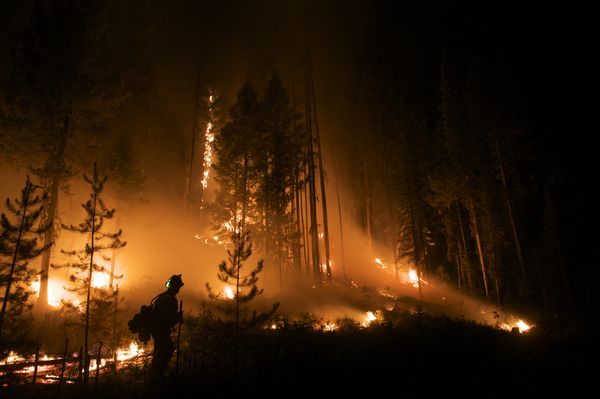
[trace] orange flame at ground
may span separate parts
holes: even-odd
[[[134,358],[143,354],[145,349],[139,347],[139,346],[136,342],[132,341],[127,348],[116,349],[116,360],[122,362]]]

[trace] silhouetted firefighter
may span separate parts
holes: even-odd
[[[181,310],[178,310],[178,303],[176,295],[184,284],[180,275],[173,275],[165,284],[167,290],[156,298],[152,306],[153,323],[150,331],[154,340],[154,352],[150,370],[150,378],[160,378],[165,372],[168,366],[169,361],[174,352],[175,347],[171,337],[172,328],[183,321],[183,314]]]

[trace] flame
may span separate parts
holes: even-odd
[[[330,332],[335,331],[338,329],[338,325],[336,323],[330,322],[328,322],[323,325],[323,331],[327,331]]]
[[[522,320],[518,320],[520,321],[517,321],[516,326],[519,330],[520,333],[524,333],[531,329],[531,326],[526,323]]]
[[[48,279],[48,302],[49,306],[56,308],[61,306],[62,301],[72,302],[76,306],[80,306],[80,301],[75,293],[68,291],[64,289],[64,282],[56,279]],[[39,298],[40,284],[39,276],[36,281],[32,282],[30,287],[32,292]]]
[[[230,299],[234,299],[235,298],[235,294],[231,286],[225,286],[224,290],[224,294],[226,298]]]
[[[5,365],[20,362],[26,361],[27,359],[19,355],[15,352],[14,351],[10,351],[7,357],[3,360],[2,361]]]
[[[210,168],[212,164],[213,152],[213,144],[215,137],[213,130],[214,126],[211,121],[213,117],[214,110],[213,108],[214,100],[214,96],[211,94],[209,97],[209,121],[207,124],[205,132],[205,144],[203,164],[203,175],[201,183],[204,189],[206,189],[208,185]]]
[[[386,269],[387,267],[387,265],[383,262],[382,261],[380,258],[375,258],[375,262],[378,266],[379,267],[382,269]]]
[[[94,288],[107,288],[109,287],[110,277],[107,273],[101,272],[96,272],[92,274],[91,286]]]
[[[96,359],[91,359],[90,362],[90,371],[95,371],[98,367]],[[100,362],[100,368],[101,368],[105,367],[107,362],[106,359],[101,359]]]
[[[416,288],[418,288],[419,283],[419,279],[417,271],[413,269],[410,269],[408,273],[408,281]]]
[[[135,341],[131,341],[128,347],[119,349],[116,350],[116,355],[117,361],[125,361],[136,357],[144,353],[143,348],[139,348],[139,346]]]
[[[366,315],[366,317],[369,322],[374,321],[377,319],[375,315],[372,311],[368,311]]]

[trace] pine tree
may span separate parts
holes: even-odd
[[[121,241],[122,230],[112,233],[103,232],[104,221],[112,219],[117,209],[108,209],[101,197],[107,177],[99,178],[95,162],[92,179],[84,175],[84,179],[91,187],[90,199],[81,205],[87,213],[84,221],[77,225],[62,225],[64,229],[84,235],[89,240],[83,249],[66,251],[62,250],[63,254],[73,257],[76,261],[58,265],[51,265],[56,268],[66,268],[73,269],[70,279],[74,286],[68,289],[86,298],[81,304],[85,306],[84,319],[84,353],[85,357],[84,380],[86,384],[89,377],[89,366],[90,358],[88,341],[91,323],[91,313],[94,312],[96,327],[105,325],[111,313],[112,300],[114,293],[106,288],[94,287],[94,273],[108,275],[110,270],[98,263],[98,257],[109,263],[110,257],[103,252],[124,247],[126,242]]]
[[[260,104],[261,110],[260,137],[260,151],[258,155],[257,164],[262,176],[258,190],[257,201],[264,210],[264,221],[257,232],[266,253],[268,261],[276,259],[278,264],[280,285],[282,281],[283,269],[288,266],[289,254],[293,245],[293,238],[288,228],[292,223],[293,216],[291,203],[294,195],[294,178],[302,158],[302,138],[299,133],[298,127],[294,128],[295,114],[279,74],[274,72],[266,88],[264,99]]]
[[[250,84],[246,83],[238,94],[237,101],[230,110],[230,119],[215,137],[215,156],[217,160],[213,165],[219,187],[212,209],[212,215],[215,229],[222,234],[229,234],[235,231],[245,231],[259,221],[255,195],[258,185],[258,176],[256,164],[258,141],[258,119],[259,105],[255,90]]]
[[[264,291],[257,287],[258,275],[263,269],[263,259],[258,262],[256,268],[252,269],[248,274],[242,275],[241,270],[243,263],[252,255],[252,243],[248,232],[231,234],[231,238],[233,250],[228,250],[228,262],[222,261],[219,265],[218,279],[222,281],[229,287],[233,289],[233,298],[227,298],[221,293],[215,293],[212,289],[209,283],[205,284],[210,298],[222,301],[232,301],[235,318],[235,330],[238,330],[240,322],[240,305],[249,302]]]
[[[13,223],[5,213],[0,216],[0,270],[0,285],[3,289],[2,307],[0,315],[0,338],[1,340],[5,316],[9,316],[11,320],[21,317],[30,306],[28,300],[31,293],[31,285],[35,272],[30,269],[28,261],[40,255],[48,246],[39,244],[38,239],[50,226],[39,224],[44,198],[36,195],[35,191],[42,188],[33,184],[28,176],[20,198],[13,201],[7,199],[5,205],[9,212],[13,214],[17,221]]]

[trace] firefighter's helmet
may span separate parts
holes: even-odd
[[[169,278],[165,284],[166,287],[169,288],[174,287],[179,288],[184,286],[184,284],[181,277],[181,274],[177,275],[174,275]]]

